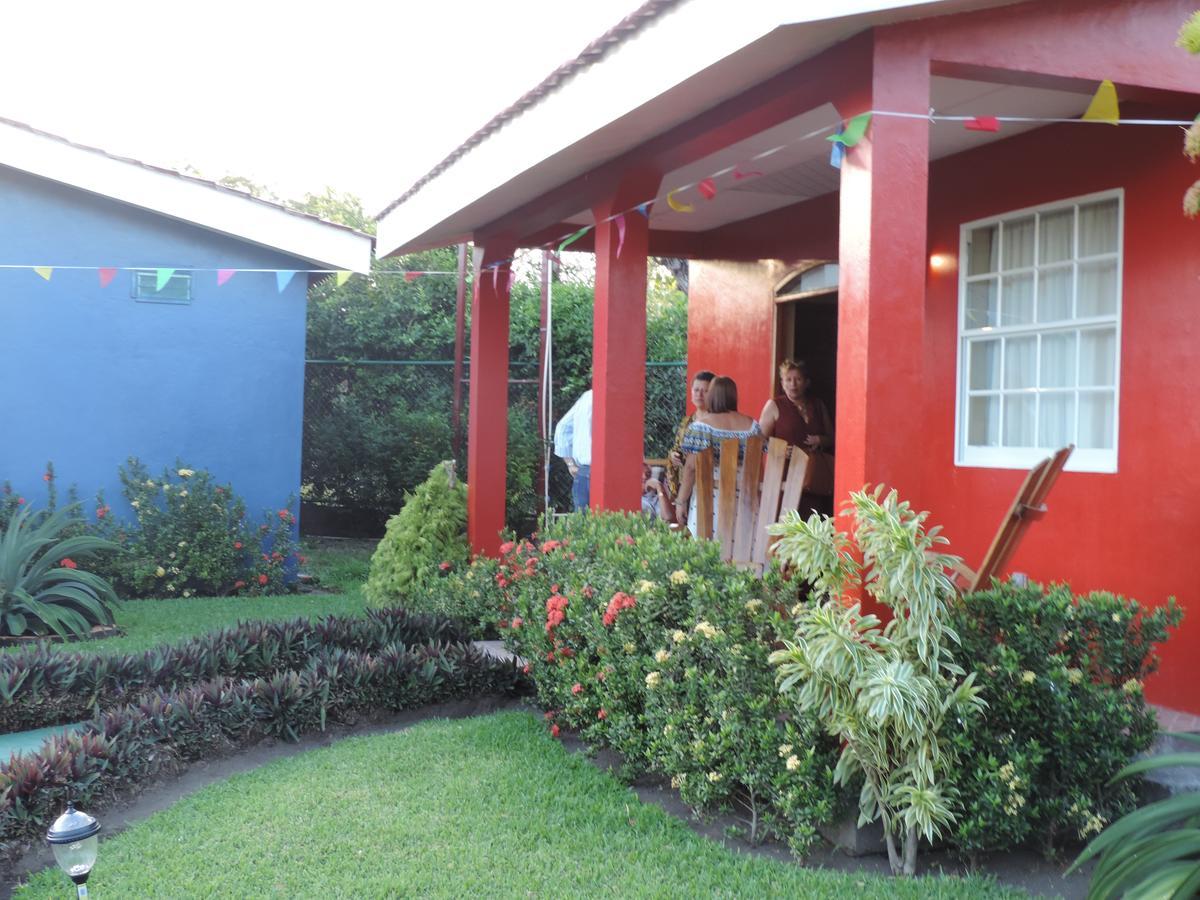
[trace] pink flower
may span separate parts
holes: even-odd
[[[511,628],[515,629],[520,628],[523,623],[523,619],[519,616],[512,618],[511,624]]]
[[[581,683],[575,683],[571,690],[573,695],[577,695],[583,692],[584,689]]]
[[[523,666],[522,673],[527,675],[530,674],[531,667],[528,663]]]
[[[447,561],[442,561],[444,562],[439,563],[439,569],[443,572],[449,571],[451,568],[451,563]]]
[[[556,723],[551,726],[550,732],[553,738],[558,738],[560,733],[560,728]]]
[[[46,482],[49,482],[53,479],[51,474],[48,470],[43,476],[43,480]]]
[[[235,549],[239,550],[243,549],[243,543],[239,541],[236,541],[233,545]]]
[[[106,506],[102,506],[97,508],[96,513],[97,519],[101,519],[105,518],[110,508]]]
[[[18,497],[17,502],[18,505],[21,505],[25,503],[25,498],[21,497]]]
[[[560,541],[554,540],[550,540],[542,543],[540,549],[543,554],[548,553],[562,545]]]
[[[76,563],[72,559],[68,558],[63,558],[60,562],[60,566],[70,569],[77,569],[78,567]]]
[[[246,586],[246,581],[239,580],[235,582],[234,587],[235,590],[240,590]]]
[[[597,718],[602,721],[606,719],[608,714],[605,709],[601,708],[597,714]]]
[[[258,583],[263,586],[267,584],[269,580],[268,576],[265,574],[260,574],[258,577]]]
[[[499,547],[499,554],[506,555],[511,552],[514,548],[514,542],[506,542]]]

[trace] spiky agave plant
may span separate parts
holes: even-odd
[[[0,536],[0,634],[15,636],[26,634],[43,635],[53,632],[64,636],[87,633],[94,624],[113,624],[112,607],[119,605],[118,598],[108,582],[96,575],[74,566],[74,557],[85,558],[99,551],[120,549],[116,544],[91,536],[61,537],[77,507],[69,506],[46,515],[25,507],[14,516]]]
[[[1136,898],[1190,898],[1200,894],[1200,792],[1192,790],[1177,794],[1126,814],[1091,841],[1068,871],[1072,871],[1093,857],[1099,857],[1089,885],[1088,900],[1108,900],[1119,897]],[[1114,777],[1114,781],[1138,775],[1151,770],[1177,766],[1200,767],[1200,752],[1184,752],[1149,757],[1125,767]],[[1200,745],[1200,735],[1176,734],[1171,736]]]
[[[860,824],[882,819],[892,873],[914,875],[919,839],[931,840],[954,822],[954,753],[941,729],[945,720],[968,715],[983,705],[972,674],[966,677],[949,650],[959,639],[946,623],[954,589],[947,573],[956,558],[936,551],[946,541],[936,529],[924,530],[927,513],[914,511],[892,491],[881,501],[882,488],[854,493],[844,514],[855,517],[854,538],[837,530],[832,519],[814,514],[807,522],[794,512],[769,530],[782,537],[774,549],[826,601],[797,611],[795,637],[770,658],[778,667],[779,690],[792,696],[801,709],[816,715],[829,734],[844,743],[834,780],[846,784],[861,773]],[[854,586],[866,590],[895,613],[886,625],[846,597]]]

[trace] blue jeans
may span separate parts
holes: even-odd
[[[573,479],[572,494],[573,507],[575,511],[588,510],[590,502],[590,465],[581,465],[578,469]]]

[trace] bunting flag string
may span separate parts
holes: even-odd
[[[695,205],[679,196],[693,189],[705,200],[713,201],[718,193],[717,179],[730,175],[735,181],[764,176],[764,171],[753,168],[754,164],[792,146],[824,136],[830,144],[830,165],[840,168],[847,152],[863,141],[873,117],[921,119],[933,124],[956,123],[970,131],[996,133],[1005,124],[1098,124],[1140,126],[1171,126],[1185,129],[1194,124],[1192,120],[1156,119],[1121,119],[1115,85],[1107,79],[1100,83],[1083,117],[1018,116],[1014,115],[941,115],[930,109],[927,114],[890,110],[869,110],[841,123],[830,124],[766,149],[697,181],[669,189],[664,197],[670,212],[686,214],[695,212]],[[627,231],[626,214],[636,212],[648,220],[669,212],[653,210],[656,198],[650,198],[541,245],[538,249],[562,252],[600,224],[614,222],[617,232],[617,257],[622,253]],[[280,293],[297,274],[334,275],[337,287],[343,286],[354,273],[338,269],[314,269],[220,268],[186,267],[187,272],[217,272],[217,286],[223,286],[237,273],[274,273]],[[47,266],[0,264],[0,269],[29,269],[48,282],[56,269],[98,271],[101,287],[108,287],[120,271],[155,271],[157,288],[161,289],[180,268],[68,266]],[[458,276],[456,271],[428,270],[381,270],[370,273],[370,277],[403,276],[408,283],[424,276]],[[488,264],[483,270],[492,270],[494,288],[498,288],[499,268],[515,261],[513,257]],[[514,276],[510,267],[507,284],[511,286]]]

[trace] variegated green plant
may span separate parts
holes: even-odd
[[[41,635],[53,632],[64,636],[88,632],[94,624],[113,624],[112,607],[119,603],[109,582],[76,566],[73,557],[84,558],[98,551],[119,549],[116,544],[88,535],[63,538],[62,533],[71,523],[76,507],[66,507],[48,514],[36,513],[26,506],[14,516],[0,536],[0,634],[14,636],[28,634]]]
[[[1126,814],[1093,839],[1068,871],[1072,871],[1091,858],[1099,856],[1089,887],[1088,900],[1109,900],[1113,898],[1191,898],[1200,894],[1200,792],[1193,790],[1177,794]],[[1157,769],[1180,766],[1200,767],[1200,752],[1154,755],[1127,766],[1118,773],[1114,781]],[[1192,734],[1177,734],[1171,736],[1199,744],[1200,736]]]
[[[780,537],[774,551],[811,585],[821,603],[796,609],[796,636],[770,658],[778,667],[779,690],[792,696],[801,710],[815,714],[829,733],[844,744],[834,778],[844,784],[861,774],[860,825],[881,818],[894,874],[914,875],[919,839],[931,840],[954,822],[954,753],[941,728],[947,718],[968,716],[983,705],[971,676],[955,663],[950,647],[959,640],[946,621],[954,590],[948,572],[957,559],[936,549],[947,542],[936,527],[925,531],[926,512],[915,512],[892,491],[882,498],[882,485],[871,492],[853,492],[846,512],[855,519],[853,537],[837,530],[833,519],[815,514],[806,521],[793,512],[769,530]],[[894,612],[886,625],[849,596],[852,589],[865,589]]]

